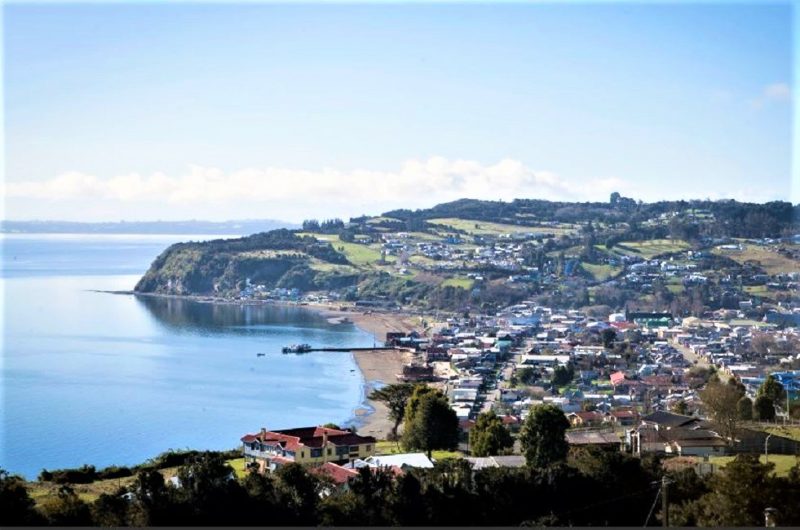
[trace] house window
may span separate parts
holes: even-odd
[[[327,453],[329,456],[332,455],[332,450],[333,449],[329,448],[327,449]]]
[[[355,445],[354,446],[350,446],[350,452],[358,452],[359,450],[359,446]]]
[[[300,457],[303,458],[304,458],[305,454],[304,455],[304,451],[301,451],[300,453]]]
[[[322,456],[322,449],[311,449],[310,452],[310,456],[313,458],[317,458]]]
[[[368,452],[371,451],[371,445],[367,445],[366,447],[366,451]]]

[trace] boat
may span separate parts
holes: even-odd
[[[265,353],[257,353],[257,355],[256,353],[257,357],[264,357],[265,355]]]
[[[309,344],[302,343],[304,344],[296,344],[282,348],[282,353],[286,354],[293,353],[297,354],[306,353],[310,352],[312,348]]]

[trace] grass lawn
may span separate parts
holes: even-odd
[[[344,242],[339,240],[332,240],[331,243],[334,249],[344,253],[348,260],[356,266],[362,266],[371,265],[380,260],[381,254],[379,246],[371,246],[360,244]],[[387,262],[396,260],[394,256],[386,256]]]
[[[748,261],[757,262],[764,269],[767,274],[777,274],[794,272],[800,269],[800,263],[771,250],[767,247],[751,245],[743,245],[743,251],[730,251],[717,248],[712,251],[715,254],[728,257],[742,264]]]
[[[381,455],[386,455],[406,453],[406,452],[397,442],[391,441],[378,441],[376,444],[376,454]],[[432,458],[435,460],[440,460],[448,458],[462,458],[463,456],[460,452],[454,451],[436,451],[432,451]]]
[[[237,478],[241,480],[247,476],[247,472],[244,467],[245,461],[244,457],[235,459],[229,460],[225,462],[234,469]]]
[[[768,460],[771,463],[775,465],[774,471],[779,476],[786,476],[791,468],[800,461],[795,455],[769,455]],[[719,468],[723,468],[729,463],[734,460],[735,457],[731,456],[710,456],[710,462]],[[762,453],[760,457],[760,463],[766,463],[765,457]]]
[[[309,263],[310,268],[322,272],[336,272],[342,274],[356,274],[359,272],[357,268],[347,265],[334,264],[320,260],[317,258],[312,258]]]
[[[776,426],[774,427],[768,427],[762,430],[771,433],[792,439],[800,442],[800,426]]]
[[[469,234],[474,235],[497,235],[515,233],[552,233],[556,235],[574,231],[571,227],[562,226],[556,227],[544,227],[522,226],[510,224],[505,224],[454,218],[429,219],[429,223],[444,226],[449,226],[459,230],[463,230]]]
[[[468,290],[472,288],[474,282],[471,278],[457,277],[449,278],[442,282],[442,287],[451,286],[456,287],[460,287]]]
[[[591,275],[595,281],[604,281],[614,276],[620,272],[623,268],[604,264],[598,264],[580,263],[581,268]]]

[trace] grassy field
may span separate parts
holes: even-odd
[[[620,267],[603,264],[597,264],[581,263],[581,268],[591,275],[595,281],[604,281],[618,274],[623,269]]]
[[[349,261],[355,265],[360,266],[364,266],[371,265],[380,260],[381,254],[379,246],[369,246],[361,244],[349,243],[338,240],[332,240],[331,243],[335,250],[343,252]],[[387,262],[396,259],[392,256],[386,256]]]
[[[626,241],[614,246],[610,251],[619,255],[638,256],[645,259],[650,259],[660,254],[679,252],[691,248],[686,242],[679,240],[658,239],[656,240],[640,241],[632,242]]]
[[[777,274],[795,272],[800,269],[800,263],[784,256],[765,247],[743,244],[743,251],[730,251],[717,248],[712,251],[715,254],[728,257],[740,263],[751,262],[757,263],[764,269],[767,274]]]
[[[774,471],[779,476],[786,476],[791,468],[799,462],[798,457],[791,455],[769,455],[768,460],[771,463],[775,465]],[[709,461],[720,468],[724,468],[729,463],[734,460],[735,457],[731,456],[712,456]],[[767,461],[762,453],[760,457],[760,462],[764,463]]]
[[[335,264],[323,261],[316,258],[312,258],[309,263],[310,268],[323,272],[336,272],[342,274],[358,274],[358,269],[352,266],[346,265]]]
[[[777,426],[773,427],[768,427],[762,430],[767,432],[800,441],[800,426]]]
[[[572,227],[565,226],[555,227],[535,227],[496,223],[481,221],[460,219],[456,218],[429,219],[429,223],[444,226],[449,226],[459,230],[463,230],[469,234],[474,235],[496,235],[518,233],[551,233],[558,235],[573,231]]]
[[[444,287],[448,286],[459,287],[463,288],[468,290],[472,288],[474,282],[471,278],[457,277],[446,279],[441,285]]]
[[[407,452],[397,442],[389,441],[379,441],[376,445],[376,454],[383,455],[399,454]],[[440,460],[448,458],[463,458],[462,454],[456,451],[432,451],[432,458],[435,460]]]
[[[89,484],[79,484],[71,485],[79,498],[88,503],[94,502],[103,494],[113,494],[120,488],[132,484],[135,480],[135,476],[116,479],[99,480]],[[56,497],[60,485],[50,482],[36,482],[27,482],[30,496],[38,505],[51,498]],[[237,479],[243,479],[246,475],[244,468],[244,457],[225,461],[234,469]],[[175,475],[179,467],[170,467],[159,471],[166,479]]]

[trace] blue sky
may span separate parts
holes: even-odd
[[[606,200],[612,190],[640,199],[728,197],[754,201],[800,198],[792,188],[792,12],[790,3],[700,5],[588,4],[289,5],[267,4],[7,4],[4,10],[6,217],[87,220],[270,217],[297,220],[310,216],[357,215],[401,207],[423,207],[464,196],[491,199],[526,197],[572,200]]]

